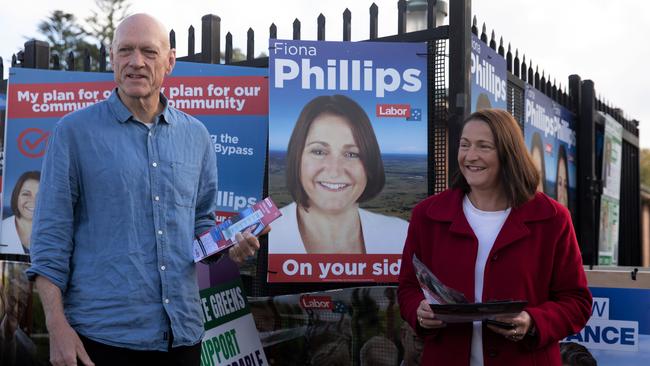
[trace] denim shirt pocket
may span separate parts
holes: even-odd
[[[184,207],[194,207],[199,178],[200,169],[198,165],[185,163],[186,162],[172,162],[173,188],[174,201],[176,205]]]

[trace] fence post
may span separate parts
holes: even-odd
[[[99,59],[99,71],[101,72],[105,72],[106,70],[106,48],[104,44],[102,43],[100,48]]]
[[[193,56],[195,53],[195,30],[193,26],[191,25],[188,30],[188,56]]]
[[[347,7],[343,13],[343,41],[350,41],[351,39],[351,12]]]
[[[320,41],[324,41],[325,39],[325,16],[321,13],[317,18],[317,40]]]
[[[226,65],[228,65],[232,63],[233,50],[232,39],[232,34],[229,32],[227,32],[226,37],[225,59],[224,61]]]
[[[217,15],[209,14],[202,17],[202,39],[201,58],[201,62],[216,64],[220,63],[220,19]]]
[[[370,13],[370,22],[369,39],[373,40],[377,38],[378,36],[378,7],[374,2],[370,7],[369,11]]]
[[[577,145],[578,192],[577,207],[577,224],[576,233],[583,255],[583,263],[593,266],[597,263],[598,244],[597,239],[598,221],[596,215],[600,212],[596,206],[595,185],[596,181],[595,172],[595,153],[594,149],[595,139],[595,128],[594,124],[595,104],[594,84],[590,79],[582,82],[578,75],[570,75],[569,80],[569,91],[573,103],[571,107],[578,115],[578,124],[576,129]]]
[[[175,49],[176,47],[175,35],[175,31],[172,29],[169,33],[169,37],[170,47],[171,49]]]
[[[398,3],[398,35],[400,35],[406,33],[406,17],[407,5],[406,0],[399,0]]]
[[[49,43],[43,41],[35,40],[30,40],[24,43],[24,52],[23,67],[29,68],[42,69],[49,69],[49,62],[50,58],[49,51]]]
[[[254,31],[252,28],[249,28],[247,32],[247,46],[246,61],[250,61],[254,60]]]
[[[301,38],[301,23],[297,17],[292,24],[293,28],[293,40],[300,40]]]
[[[277,27],[273,22],[269,28],[269,38],[272,39],[277,39]]]
[[[437,0],[427,0],[427,29],[431,29],[437,27],[436,21],[437,13]]]
[[[67,67],[67,71],[75,71],[75,59],[74,54],[71,50],[67,56],[66,61]]]
[[[83,67],[83,71],[88,72],[90,71],[90,56],[89,51],[87,48],[84,50]]]
[[[455,0],[450,2],[449,36],[449,95],[448,136],[448,183],[458,170],[457,158],[458,145],[462,130],[462,123],[469,113],[470,109],[470,73],[471,51],[471,0]]]

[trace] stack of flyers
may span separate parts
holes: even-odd
[[[237,243],[234,235],[238,233],[248,232],[256,236],[260,234],[269,224],[281,216],[281,213],[271,199],[268,197],[263,200],[247,208],[208,231],[198,236],[193,243],[193,251],[194,261],[198,262],[206,258],[222,251]]]
[[[423,292],[425,297],[430,304],[449,304],[468,303],[464,295],[460,292],[452,288],[445,286],[414,254],[412,259],[417,279]]]

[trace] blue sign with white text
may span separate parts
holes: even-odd
[[[205,124],[213,140],[218,167],[218,219],[223,219],[262,199],[266,145],[268,130],[268,82],[265,69],[193,63],[178,62],[171,75],[165,78],[162,91],[167,97],[170,105],[194,116]],[[2,228],[0,252],[21,254],[28,253],[29,235],[24,235],[18,228],[18,219],[29,218],[31,228],[31,216],[38,192],[41,165],[49,137],[58,120],[64,115],[107,98],[116,87],[111,73],[76,72],[14,68],[10,69],[7,99],[7,120],[5,132],[5,168],[3,180]]]
[[[593,297],[592,315],[588,323],[580,333],[567,337],[564,341],[576,342],[586,346],[601,366],[627,366],[650,365],[650,290],[646,289],[590,287]]]
[[[577,172],[576,125],[575,117],[570,111],[531,86],[526,84],[525,97],[524,137],[534,163],[541,175],[541,186],[537,189],[547,194],[565,206],[575,215],[577,191]]]
[[[479,39],[476,35],[472,34],[471,73],[471,113],[482,109],[493,108],[507,110],[507,71],[506,62],[504,58]]]

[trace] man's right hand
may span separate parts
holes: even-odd
[[[77,360],[78,358],[84,366],[94,366],[94,364],[90,359],[77,333],[69,324],[64,314],[60,288],[56,286],[48,279],[40,275],[36,277],[36,284],[46,317],[46,324],[49,332],[50,344],[50,362],[55,366],[78,366]]]
[[[79,359],[83,365],[90,366],[94,366],[83,345],[78,335],[72,328],[65,319],[60,319],[52,323],[48,323],[48,328],[50,340],[50,362],[55,366],[78,366],[77,359]]]

